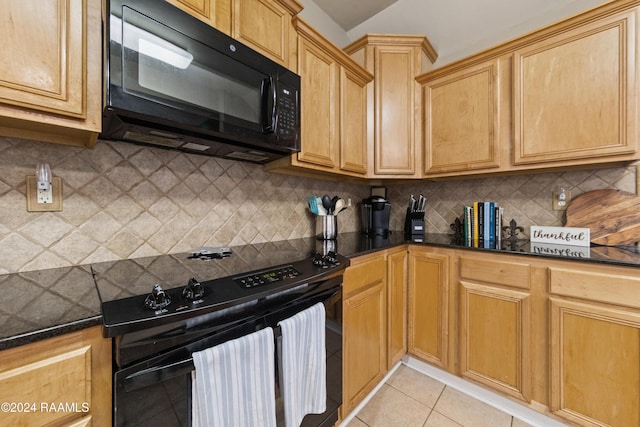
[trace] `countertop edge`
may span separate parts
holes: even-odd
[[[68,323],[57,325],[42,329],[5,338],[0,340],[0,351],[9,349],[21,346],[35,342],[85,329],[102,324],[102,315],[98,315],[83,319]]]

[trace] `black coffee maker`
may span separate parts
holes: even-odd
[[[389,232],[390,212],[391,206],[386,197],[386,187],[371,187],[369,197],[362,200],[361,209],[362,225],[364,234],[370,236],[388,236]]]

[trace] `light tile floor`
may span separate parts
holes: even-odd
[[[409,427],[413,426],[420,427],[528,427],[528,424],[516,418],[425,375],[405,365],[401,365],[371,399],[346,426],[349,427]]]

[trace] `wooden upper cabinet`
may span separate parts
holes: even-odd
[[[304,37],[299,37],[299,69],[301,77],[301,150],[298,154],[299,161],[313,164],[333,169],[338,167],[338,138],[339,134],[338,113],[339,66],[328,53],[312,41]]]
[[[476,65],[470,66],[459,71],[418,81],[423,84],[424,108],[424,175],[444,174],[454,172],[489,170],[500,166],[500,144],[501,140],[500,129],[500,84],[501,78],[500,61],[496,59]]]
[[[293,27],[291,18],[302,10],[302,5],[294,0],[231,0],[232,14],[232,25],[231,36],[258,51],[283,66],[295,69],[295,64],[291,52],[295,47],[295,31]]]
[[[293,20],[298,36],[298,46],[297,50],[298,72],[301,78],[301,151],[289,157],[272,162],[266,166],[267,170],[328,175],[345,175],[364,177],[367,171],[367,125],[368,121],[367,110],[368,85],[374,77],[342,51],[300,18],[294,16]]]
[[[609,15],[597,20],[586,20],[579,26],[565,25],[555,31],[553,26],[544,39],[514,51],[513,97],[514,105],[514,164],[519,165],[566,161],[570,163],[589,163],[603,157],[616,156],[622,159],[631,159],[636,151],[637,121],[637,8]]]
[[[0,54],[0,131],[4,135],[77,145],[94,145],[101,127],[102,80],[101,63],[102,56],[101,23],[101,2],[76,0],[7,0],[0,2],[0,31],[4,37]]]
[[[435,51],[424,36],[388,35],[366,35],[345,48],[346,52],[374,75],[374,83],[369,90],[368,113],[373,119],[369,136],[369,177],[421,177],[422,173],[421,156],[421,100],[420,87],[414,78],[418,75],[428,70],[437,57]]]
[[[170,3],[193,16],[226,33],[229,34],[229,27],[224,28],[219,26],[216,18],[218,17],[219,13],[217,13],[216,7],[222,4],[223,2],[219,0],[164,0]],[[228,9],[226,14],[229,14]]]
[[[342,66],[340,76],[340,170],[348,171],[363,175],[367,173],[367,118],[366,114],[367,100],[367,84],[370,80],[348,68]]]

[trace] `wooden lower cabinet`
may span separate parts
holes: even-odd
[[[530,379],[531,373],[529,362],[531,347],[529,336],[531,317],[528,293],[464,281],[460,281],[460,363],[463,377],[471,379],[525,401],[529,400]]]
[[[409,249],[408,311],[408,352],[412,355],[445,369],[449,368],[448,356],[449,350],[449,323],[448,319],[450,295],[449,288],[450,256],[446,254],[435,253],[422,249]]]
[[[526,263],[465,255],[458,258],[460,276],[459,281],[460,305],[459,309],[460,335],[459,339],[460,365],[462,376],[484,384],[524,401],[529,401],[531,370],[530,366],[531,348],[530,330],[532,319],[530,303],[530,265]]]
[[[507,396],[535,410],[565,422],[587,427],[640,427],[640,268],[501,253],[408,244],[404,247],[355,258],[344,275],[343,398],[342,417],[346,416],[383,378],[390,366],[402,356],[402,281],[406,279],[407,351],[410,355]]]
[[[372,257],[361,257],[351,260],[351,266],[345,271],[343,289],[343,396],[342,413],[343,417],[354,409],[373,389],[382,379],[387,371],[387,347],[386,336],[387,316],[386,279],[387,275],[386,254]]]
[[[40,341],[0,352],[0,402],[6,402],[10,405],[7,410],[3,407],[0,425],[15,426],[41,426],[45,425],[66,426],[110,426],[112,417],[111,390],[112,379],[111,350],[111,340],[103,338],[100,326]]]
[[[388,309],[387,313],[388,317],[387,326],[387,352],[388,358],[387,369],[391,369],[407,352],[407,251],[403,248],[401,251],[389,254],[387,262],[387,305]]]
[[[550,406],[553,413],[580,425],[587,426],[640,426],[640,292],[640,274],[637,269],[607,266],[579,269],[569,263],[550,268],[551,345],[550,358],[551,402]]]

